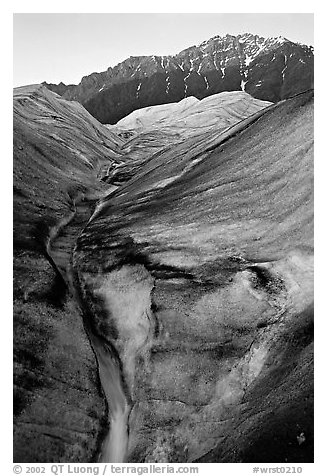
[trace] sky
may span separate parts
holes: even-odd
[[[106,70],[110,66],[114,66],[130,56],[175,54],[184,49],[208,39],[212,36],[230,34],[235,35],[247,32],[264,36],[284,36],[293,41],[313,45],[313,14],[306,13],[126,13],[15,13],[13,17],[13,76],[14,86],[38,83],[44,81],[56,83],[77,84],[85,75]]]

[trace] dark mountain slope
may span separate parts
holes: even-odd
[[[263,99],[275,102],[279,100],[284,99],[313,88],[313,55],[311,49],[302,45],[287,42],[274,51],[268,52],[255,59],[250,64],[245,90],[256,98]]]
[[[91,114],[103,123],[113,124],[134,110],[151,105],[162,104],[179,101],[185,97],[194,96],[199,99],[224,91],[245,90],[256,98],[275,102],[313,87],[313,52],[311,47],[294,43],[284,38],[263,38],[256,35],[246,34],[236,36],[228,35],[221,37],[217,36],[197,46],[193,46],[173,56],[152,56],[132,57],[102,73],[94,73],[83,78],[78,86],[68,85],[66,91],[62,85],[46,85],[66,98],[77,100],[82,103]]]

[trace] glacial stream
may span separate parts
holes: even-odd
[[[98,462],[124,462],[127,454],[128,438],[128,420],[131,409],[126,397],[123,387],[120,365],[109,344],[105,339],[95,334],[92,329],[91,316],[84,319],[84,325],[96,357],[101,385],[108,404],[108,432],[102,443],[98,458]],[[48,238],[45,244],[48,258],[52,265],[61,276],[70,290],[82,314],[84,314],[84,304],[71,261],[73,252],[78,235],[89,220],[93,210],[89,208],[83,196],[74,201],[74,210],[64,217],[49,231]],[[76,220],[79,226],[76,228]]]
[[[111,354],[110,350],[105,342],[92,335],[91,339],[97,358],[99,375],[102,387],[105,394],[109,409],[109,431],[102,444],[98,462],[111,462],[120,463],[125,461],[128,443],[128,421],[130,410],[123,388],[119,364],[115,362],[115,358]]]

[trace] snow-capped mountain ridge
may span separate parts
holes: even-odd
[[[310,88],[313,82],[313,53],[311,47],[292,42],[283,37],[266,38],[247,33],[234,36],[228,34],[222,37],[217,35],[199,44],[189,47],[174,55],[160,56],[133,56],[101,73],[93,73],[88,76],[84,76],[78,86],[48,85],[46,86],[68,99],[80,101],[100,122],[114,123],[134,110],[151,105],[175,102],[192,95],[200,99],[223,91],[244,90],[259,99],[276,101]]]

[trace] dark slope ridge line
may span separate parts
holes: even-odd
[[[224,136],[226,133],[226,137],[221,137],[221,139],[217,145],[214,145],[206,149],[205,152],[208,152],[215,149],[215,147],[222,145],[234,137],[239,133],[243,132],[246,128],[251,126],[263,115],[268,113],[273,110],[281,104],[286,101],[304,95],[309,92],[312,93],[312,98],[313,96],[314,90],[311,88],[293,95],[276,103],[269,106],[254,114],[248,118],[240,121],[222,134]]]

